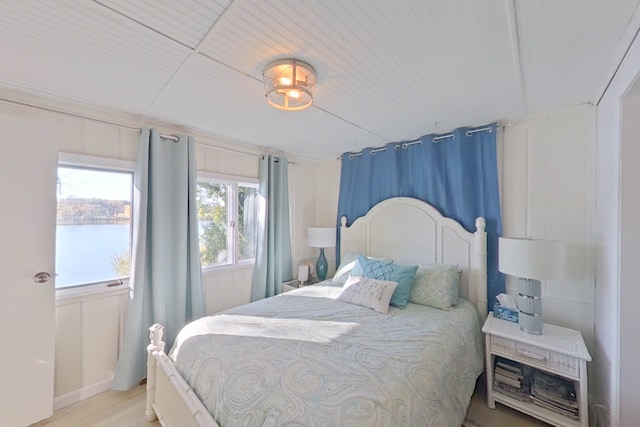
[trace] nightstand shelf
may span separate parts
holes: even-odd
[[[301,283],[299,280],[291,280],[282,283],[282,293],[285,293],[299,288]]]
[[[588,401],[586,361],[592,361],[580,332],[566,328],[545,324],[542,335],[532,335],[521,331],[518,324],[494,318],[491,311],[482,329],[486,336],[487,390],[487,403],[490,408],[495,408],[496,401],[554,425],[572,427],[588,427]],[[496,356],[516,363],[540,372],[552,375],[563,381],[570,381],[575,389],[579,415],[578,420],[534,403],[530,397],[520,400],[505,393],[493,385]]]
[[[314,284],[319,282],[314,278],[312,278],[307,281],[302,283],[298,280],[293,280],[287,281],[282,283],[282,293],[288,292],[296,289]]]

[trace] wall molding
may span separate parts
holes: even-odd
[[[110,389],[113,381],[113,375],[110,378],[94,384],[90,385],[55,398],[54,401],[54,411],[65,407]]]

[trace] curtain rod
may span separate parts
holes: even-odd
[[[421,145],[422,143],[422,137],[417,139],[403,142],[396,143],[394,146],[394,150],[405,149],[412,145],[416,144]],[[441,140],[450,138],[455,139],[455,133],[448,133],[432,137],[432,143],[437,143]],[[492,132],[492,127],[488,126],[480,128],[468,130],[464,133],[468,137],[475,133],[485,131]],[[386,151],[386,146],[375,148],[370,150],[370,155],[375,155],[376,153]],[[363,154],[363,150],[359,152],[349,154],[349,160],[360,156]],[[341,156],[337,159],[340,160]]]
[[[126,125],[112,121],[97,118],[77,113],[62,110],[22,101],[18,101],[5,98],[0,98],[0,102],[14,105],[21,106],[68,116],[78,118],[116,127],[123,129],[127,129],[140,132],[141,128]],[[195,142],[195,144],[219,150],[257,157],[258,157],[263,155],[239,150],[222,147],[214,146],[207,144]],[[174,135],[160,135],[160,137],[172,140],[176,142],[178,141],[178,137]]]

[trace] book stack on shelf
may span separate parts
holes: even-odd
[[[494,371],[493,388],[509,396],[519,400],[526,401],[530,401],[530,393],[529,374],[530,368],[519,363],[506,359],[500,357],[496,357]]]
[[[579,407],[573,382],[569,380],[537,370],[533,370],[531,381],[531,401],[540,406],[559,413],[577,420],[579,419]]]

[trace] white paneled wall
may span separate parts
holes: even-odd
[[[543,292],[543,317],[546,322],[581,330],[588,345],[593,350],[594,336],[594,305],[595,281],[593,233],[594,198],[595,190],[594,161],[595,139],[595,107],[580,107],[575,109],[511,123],[504,129],[499,146],[501,150],[500,171],[503,235],[510,237],[526,237],[564,241],[566,250],[566,270],[564,279],[545,282]],[[515,278],[507,276],[507,289],[510,294],[517,294],[515,287]]]
[[[229,270],[222,272],[205,274],[203,278],[205,291],[206,311],[207,314],[212,314],[250,302],[251,296],[251,287],[253,267],[244,267],[237,269]]]
[[[62,407],[108,388],[114,373],[120,345],[129,296],[127,291],[120,290],[95,295],[57,300],[56,313],[55,408]],[[115,126],[66,114],[7,104],[0,104],[0,114],[28,117],[60,124],[64,133],[61,144],[61,151],[74,154],[79,154],[131,161],[135,161],[137,153],[138,135],[135,122],[131,117],[103,115],[99,112],[95,116],[121,123],[130,124],[132,128]],[[196,149],[196,162],[199,170],[238,177],[258,178],[258,150],[254,154],[249,148],[226,141],[211,140],[208,136],[195,134],[196,141],[213,146],[197,144]],[[315,195],[316,168],[310,162],[290,166],[291,192],[295,262],[314,256],[313,250],[300,241],[306,239],[306,227],[316,224]],[[252,266],[210,271],[203,273],[207,313],[212,313],[250,302]],[[161,128],[162,132],[177,133],[177,129]],[[249,155],[232,151],[235,146]]]
[[[298,162],[298,165],[291,165],[289,169],[289,178],[291,213],[293,272],[297,278],[297,266],[306,264],[311,267],[311,271],[315,276],[315,265],[320,249],[308,247],[307,229],[314,226],[325,227],[336,227],[337,198],[339,181],[339,163],[336,159],[324,162]],[[335,248],[326,248],[325,253],[329,266],[328,277],[332,276],[335,271]]]
[[[122,315],[128,299],[128,292],[126,290],[85,297],[56,301],[56,345],[55,388],[54,392],[56,409],[92,395],[109,387],[117,360],[120,342]]]

